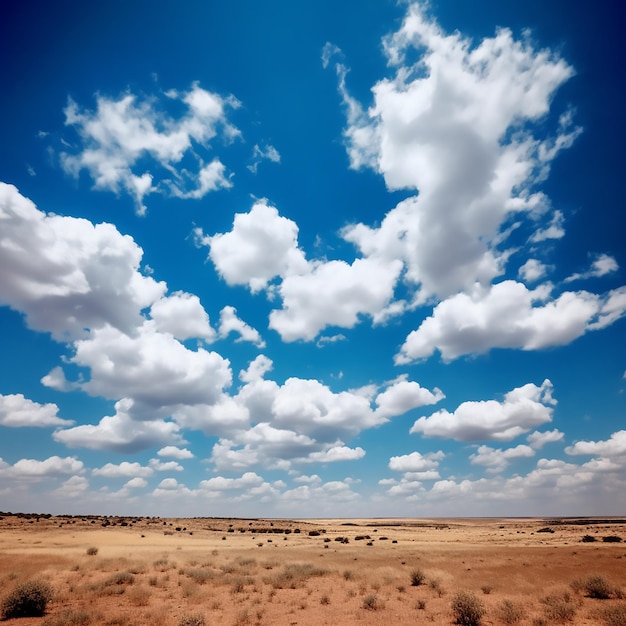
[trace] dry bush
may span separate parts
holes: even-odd
[[[203,615],[199,614],[189,614],[181,616],[178,622],[178,626],[205,626],[205,620]]]
[[[626,626],[626,604],[621,603],[606,607],[604,607],[597,615],[605,626]]]
[[[17,584],[14,588],[4,599],[0,608],[0,614],[3,619],[7,619],[21,617],[35,617],[44,615],[47,605],[51,600],[53,595],[51,586],[47,582],[40,580],[31,580]]]
[[[270,584],[275,588],[287,588],[294,589],[302,587],[310,577],[321,576],[326,575],[326,570],[314,566],[310,564],[287,564],[282,571],[276,574],[265,581]]]
[[[417,568],[411,571],[410,578],[412,586],[418,586],[424,583],[426,578],[424,573],[421,569]]]
[[[564,623],[562,622],[572,621],[576,614],[577,608],[569,593],[565,592],[560,594],[551,594],[542,599],[544,607],[544,615],[552,622]]]
[[[94,556],[98,554],[98,548],[93,546],[87,548],[86,553],[87,555]]]
[[[608,599],[612,597],[620,598],[622,594],[620,590],[610,583],[601,575],[594,574],[581,579],[574,580],[571,584],[572,589],[577,592],[584,592],[588,597],[596,599]]]
[[[485,613],[485,609],[483,604],[474,593],[465,591],[456,593],[453,599],[451,605],[456,624],[460,626],[478,626],[481,622],[481,620]]]
[[[135,606],[148,606],[150,601],[151,594],[150,590],[143,586],[138,586],[131,589],[127,594],[131,603]]]
[[[374,594],[369,594],[363,598],[362,603],[362,608],[369,610],[378,610],[384,607],[378,597]]]
[[[85,611],[72,609],[67,609],[59,613],[48,617],[42,622],[43,626],[88,626],[91,622],[91,615]]]
[[[504,599],[498,607],[498,617],[503,623],[511,625],[516,624],[525,617],[525,611],[522,605],[519,603],[514,602],[508,599]]]

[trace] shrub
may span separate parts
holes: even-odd
[[[594,537],[594,536],[586,534],[581,538],[581,542],[594,542],[598,540]]]
[[[425,575],[421,569],[415,569],[411,571],[410,577],[412,586],[419,586],[425,582]]]
[[[622,538],[620,536],[614,535],[607,535],[609,536],[604,536],[602,539],[603,542],[616,543],[622,542]]]
[[[552,622],[561,622],[571,621],[574,617],[576,613],[576,607],[567,592],[562,594],[552,594],[542,599],[542,603],[544,604],[544,612],[547,618]]]
[[[52,600],[52,590],[49,584],[40,580],[31,580],[16,585],[12,592],[7,596],[3,600],[0,613],[3,619],[7,619],[21,617],[33,617],[42,616],[45,612],[47,605]]]
[[[626,626],[626,604],[618,604],[604,608],[600,613],[599,611],[599,617],[606,626]]]
[[[464,591],[456,594],[452,601],[452,609],[455,619],[455,623],[461,626],[478,626],[485,613],[484,606],[477,596],[471,592]]]
[[[205,626],[205,620],[203,615],[199,614],[188,614],[181,617],[178,622],[178,626]]]
[[[523,606],[508,599],[504,599],[498,608],[498,615],[503,623],[511,625],[516,624],[524,617],[525,614]]]
[[[371,594],[364,597],[362,603],[362,607],[367,610],[377,610],[381,608],[381,604],[377,596],[373,594]]]
[[[88,612],[71,609],[67,609],[63,611],[47,618],[43,622],[43,626],[87,626],[91,621],[91,617]]]
[[[87,555],[94,556],[98,554],[98,548],[93,546],[88,548],[87,547],[86,553]]]
[[[590,575],[584,582],[584,589],[586,593],[590,598],[601,599],[609,599],[614,591],[613,586],[609,584],[606,579],[599,575]]]

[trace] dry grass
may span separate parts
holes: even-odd
[[[590,626],[626,626],[626,605],[619,599],[626,580],[626,545],[614,541],[580,542],[580,538],[590,530],[583,526],[557,527],[554,533],[532,533],[547,524],[530,520],[455,520],[431,522],[356,520],[347,526],[343,520],[290,521],[184,520],[135,520],[134,526],[108,525],[52,520],[27,526],[24,520],[5,517],[0,520],[0,600],[21,583],[34,579],[48,580],[55,592],[42,617],[6,620],[7,626],[239,626],[314,624],[322,626],[405,625],[421,623],[449,626],[456,621],[464,626],[491,625],[546,626],[560,623]],[[599,535],[625,534],[626,525],[599,529]],[[459,590],[466,590],[464,607],[457,613]],[[581,572],[581,579],[572,582],[571,571]]]

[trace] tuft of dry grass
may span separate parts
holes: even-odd
[[[504,623],[509,625],[513,625],[518,623],[525,617],[526,613],[521,603],[515,602],[509,599],[504,599],[498,607],[497,613],[500,620]]]
[[[568,592],[549,594],[541,600],[544,606],[544,613],[547,619],[551,622],[562,623],[572,621],[576,615],[577,607]]]

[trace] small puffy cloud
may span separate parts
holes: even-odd
[[[433,453],[428,453],[424,455],[416,451],[409,454],[391,457],[389,461],[389,468],[395,471],[404,472],[422,472],[437,469],[440,461],[444,458],[445,454],[441,451]]]
[[[88,493],[89,485],[87,478],[80,476],[73,476],[63,482],[61,486],[53,491],[54,496],[57,498],[83,498]]]
[[[0,394],[0,425],[8,427],[42,427],[71,426],[74,422],[70,420],[65,420],[58,417],[58,408],[56,404],[49,403],[45,404],[40,404],[26,398],[21,394],[12,394],[4,395]]]
[[[312,341],[326,326],[336,326],[342,328],[353,328],[359,321],[362,315],[377,316],[393,298],[395,285],[402,269],[402,262],[395,260],[388,261],[377,258],[361,258],[349,263],[337,260],[310,264],[307,272],[292,273],[284,278],[277,290],[283,300],[282,309],[271,311],[269,326],[280,334],[283,341],[291,342],[298,340]]]
[[[589,331],[604,327],[624,315],[626,308],[626,292],[614,290],[602,297],[585,291],[563,293],[555,299],[550,299],[550,285],[531,290],[521,283],[509,280],[494,285],[486,290],[478,289],[472,294],[460,293],[445,300],[436,306],[432,315],[423,321],[419,327],[408,335],[396,358],[396,363],[401,364],[427,358],[437,349],[446,362],[467,354],[480,354],[494,348],[520,348],[524,350],[535,350],[567,344]]]
[[[159,419],[146,421],[135,420],[128,416],[132,403],[126,399],[116,402],[116,415],[103,417],[97,425],[82,425],[67,429],[57,430],[53,435],[53,439],[70,447],[82,447],[90,449],[131,453],[157,446],[181,442],[180,428],[176,423]]]
[[[358,460],[364,457],[366,453],[361,447],[351,448],[347,446],[342,445],[330,447],[326,450],[312,453],[304,460],[307,462],[323,463]]]
[[[181,341],[191,338],[201,338],[211,342],[215,337],[215,332],[210,325],[209,317],[196,295],[178,291],[168,296],[164,296],[152,304],[150,311],[150,315],[158,331],[171,334],[177,339]]]
[[[75,128],[81,141],[79,149],[60,153],[61,161],[65,171],[77,177],[82,170],[87,171],[94,182],[94,188],[118,193],[125,192],[134,199],[137,213],[142,216],[147,210],[143,199],[151,193],[166,190],[181,198],[199,198],[216,189],[231,185],[218,158],[205,165],[198,151],[200,147],[207,149],[212,139],[220,133],[228,142],[240,133],[227,120],[226,109],[240,106],[234,97],[225,98],[205,90],[196,83],[186,92],[169,91],[166,96],[183,107],[184,113],[177,118],[167,114],[154,97],[143,99],[129,92],[116,99],[100,95],[96,97],[96,111],[84,109],[70,99],[65,109],[66,125]],[[185,156],[196,163],[195,171],[179,166]]]
[[[245,383],[251,383],[260,380],[262,380],[265,374],[273,368],[273,361],[264,355],[258,355],[250,364],[247,370],[242,370],[239,374],[239,379]]]
[[[429,417],[422,417],[415,421],[410,431],[412,433],[419,433],[427,437],[439,437],[453,439],[459,441],[476,441],[485,440],[508,441],[536,427],[551,421],[555,401],[552,397],[552,383],[546,379],[540,387],[530,383],[508,392],[501,403],[495,400],[463,402],[452,414],[443,408]]]
[[[527,440],[532,448],[535,450],[540,450],[545,444],[562,441],[565,435],[557,429],[553,429],[555,430],[542,432],[536,431],[527,436]]]
[[[604,457],[616,457],[626,455],[626,430],[621,430],[612,434],[608,440],[600,441],[578,441],[573,446],[565,447],[565,452],[569,455],[596,455]]]
[[[519,269],[518,274],[521,279],[527,283],[535,282],[541,279],[546,275],[548,268],[544,263],[536,259],[528,259]]]
[[[471,455],[470,458],[472,464],[480,465],[486,467],[489,472],[495,473],[503,471],[508,465],[511,460],[519,458],[527,458],[535,455],[534,449],[527,445],[521,444],[513,448],[503,449],[495,449],[485,445],[480,446],[475,454]]]
[[[220,311],[220,316],[219,337],[224,338],[233,333],[239,335],[237,342],[248,341],[260,348],[264,348],[265,344],[259,332],[250,326],[238,317],[235,307],[227,306]]]
[[[600,254],[593,261],[589,270],[585,272],[573,274],[564,280],[564,282],[571,282],[577,280],[592,278],[601,277],[619,270],[619,266],[616,260],[612,256],[605,254]]]
[[[148,484],[145,479],[140,477],[136,477],[131,479],[124,484],[124,489],[136,489],[145,488]]]
[[[378,406],[376,412],[380,415],[386,417],[401,415],[411,410],[422,406],[435,404],[445,397],[443,393],[437,388],[432,392],[422,387],[416,382],[406,380],[406,376],[400,378],[392,384],[383,392],[376,396],[375,401]]]
[[[279,215],[277,209],[269,205],[264,201],[257,201],[248,213],[235,214],[232,231],[211,236],[204,236],[196,230],[196,242],[210,247],[209,256],[222,278],[230,285],[248,285],[253,293],[265,288],[274,277],[305,270],[307,264],[303,253],[298,246],[298,226],[291,220]]]
[[[253,472],[247,472],[238,478],[231,478],[217,477],[202,481],[200,484],[200,488],[204,490],[217,491],[226,491],[246,489],[253,487],[257,487],[264,482],[262,477]]]
[[[184,471],[184,467],[175,461],[170,461],[164,462],[159,459],[151,459],[149,462],[149,467],[155,471],[163,472],[164,471],[177,471],[179,472]]]
[[[109,478],[128,477],[148,477],[153,475],[153,471],[151,468],[142,466],[139,462],[123,462],[117,465],[112,463],[108,463],[101,467],[92,470],[92,474],[95,476],[101,476]]]
[[[194,454],[186,448],[181,448],[174,446],[165,446],[158,451],[157,455],[161,457],[167,457],[174,458],[180,460],[184,460],[194,458]]]

